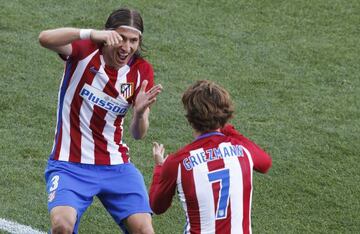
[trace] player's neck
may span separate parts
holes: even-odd
[[[105,50],[105,52],[103,49],[102,53],[105,64],[105,66],[113,70],[117,71],[122,67],[126,64],[117,64],[114,60],[114,58],[111,58],[111,57],[108,51]]]
[[[210,131],[201,132],[194,130],[193,135],[195,139],[200,137],[201,136],[208,133],[215,132],[220,132],[220,128],[217,128],[219,129],[215,129]]]

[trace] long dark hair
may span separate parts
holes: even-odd
[[[144,50],[142,40],[142,34],[144,31],[143,21],[141,16],[139,12],[135,10],[126,8],[119,8],[111,13],[108,18],[105,24],[105,29],[115,29],[121,26],[130,26],[135,28],[141,31],[139,46],[139,49],[135,52],[135,56],[138,57],[142,57],[141,52],[145,51]]]

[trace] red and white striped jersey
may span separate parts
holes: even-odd
[[[148,80],[147,90],[153,86],[153,68],[148,62],[141,58],[134,58],[130,60],[128,64],[122,67],[118,70],[113,69],[105,64],[101,50],[98,45],[88,40],[80,40],[72,43],[72,54],[66,60],[65,70],[60,87],[58,97],[57,122],[55,138],[51,154],[50,159],[88,164],[109,165],[113,165],[125,163],[129,161],[128,148],[123,141],[123,123],[124,117],[130,107],[134,102],[143,80]]]
[[[255,144],[237,132],[231,125],[227,125],[221,132],[214,132],[202,135],[193,142],[167,158],[162,166],[155,166],[153,180],[150,189],[150,204],[154,212],[158,214],[165,212],[170,206],[174,195],[177,190],[180,201],[186,214],[187,221],[184,233],[198,234],[213,233],[220,234],[251,233],[251,210],[252,188],[252,174],[254,169],[265,174],[271,166],[271,157]]]

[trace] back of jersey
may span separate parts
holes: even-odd
[[[217,132],[213,134],[209,134],[195,141],[191,144],[185,147],[181,152],[181,161],[178,168],[177,185],[179,197],[187,216],[187,224],[185,228],[185,233],[219,233],[223,234],[238,233],[251,233],[251,221],[250,217],[252,188],[252,183],[253,161],[251,155],[251,149],[246,148],[241,140],[233,137],[227,136]]]

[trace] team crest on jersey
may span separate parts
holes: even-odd
[[[80,96],[86,101],[93,105],[95,105],[113,114],[118,115],[124,116],[128,110],[129,108],[129,103],[121,97],[122,98],[114,98],[110,96],[102,91],[96,88],[91,86],[92,85],[85,84],[80,92]]]
[[[134,90],[133,83],[122,83],[120,86],[120,92],[122,96],[126,99],[130,98],[133,94]]]

